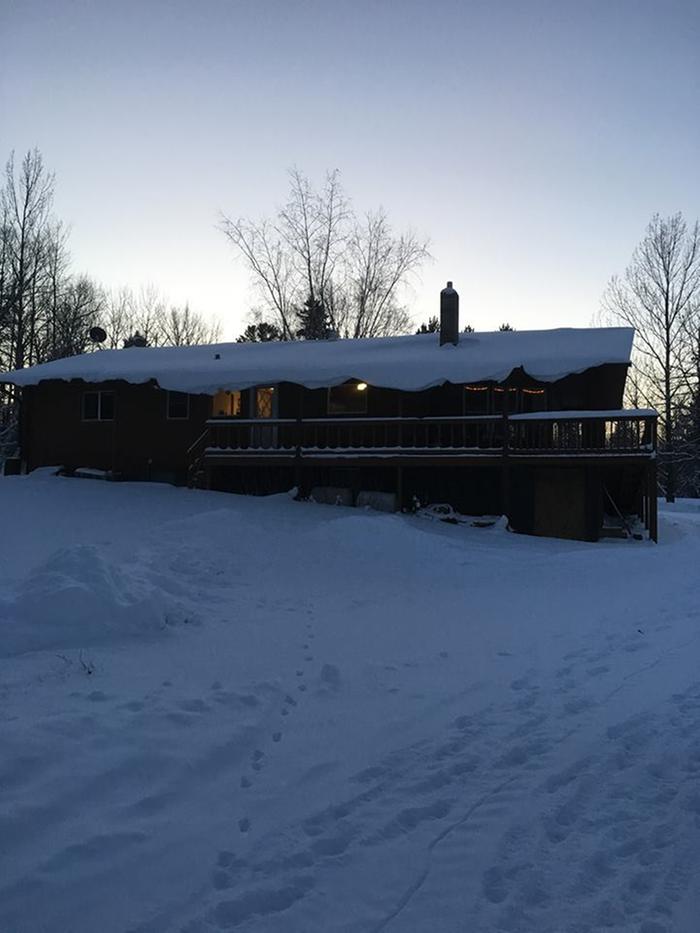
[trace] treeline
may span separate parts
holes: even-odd
[[[321,188],[315,186],[296,168],[289,173],[289,190],[286,202],[273,216],[255,220],[224,217],[220,226],[249,271],[259,300],[252,322],[239,339],[243,341],[381,337],[409,333],[415,325],[411,313],[403,301],[406,286],[429,258],[428,241],[409,230],[396,233],[382,207],[361,215],[355,211],[342,186],[338,170],[328,173]]]
[[[137,330],[146,335],[150,345],[182,345],[214,339],[219,330],[187,307],[173,307],[152,287],[136,293],[127,288],[110,293],[92,278],[73,270],[69,248],[67,227],[53,214],[54,176],[46,170],[41,154],[35,150],[27,153],[18,166],[12,154],[8,160],[0,196],[0,371],[16,369],[83,352],[91,348],[89,330],[98,324],[108,333],[107,347],[119,347]]]
[[[182,345],[210,341],[218,338],[219,326],[206,321],[188,307],[173,307],[152,287],[137,292],[126,288],[111,293],[89,276],[72,269],[68,229],[53,213],[54,177],[46,168],[39,150],[32,150],[17,164],[13,154],[8,160],[0,190],[0,371],[17,369],[98,348],[90,339],[90,329],[100,325],[108,335],[104,347],[119,348],[137,331],[145,336],[150,345]],[[13,388],[0,385],[0,449],[12,434],[15,420]]]
[[[700,225],[696,222],[690,226],[680,213],[667,217],[653,216],[623,275],[611,279],[602,302],[604,322],[633,326],[636,332],[634,362],[627,383],[627,403],[633,407],[653,407],[659,411],[660,444],[659,453],[659,481],[661,490],[670,502],[677,496],[700,497]]]

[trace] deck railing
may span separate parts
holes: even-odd
[[[602,412],[545,412],[507,416],[498,415],[415,418],[368,418],[266,419],[214,418],[208,421],[207,454],[226,456],[275,455],[313,458],[338,457],[449,455],[457,456],[542,455],[649,455],[656,449],[656,412],[644,410]]]

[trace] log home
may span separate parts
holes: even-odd
[[[449,285],[441,294],[441,332],[383,339],[304,341],[98,351],[0,375],[0,380],[21,388],[20,453],[23,471],[54,464],[68,473],[84,466],[106,471],[114,478],[171,481],[238,493],[268,494],[297,487],[300,496],[352,504],[377,502],[388,508],[407,509],[417,504],[446,503],[469,515],[506,515],[515,532],[593,540],[637,515],[656,541],[656,411],[623,409],[623,395],[633,339],[629,328],[601,328],[485,333],[459,333],[457,292]]]

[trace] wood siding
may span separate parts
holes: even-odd
[[[212,415],[212,398],[207,395],[190,395],[187,419],[167,419],[167,393],[152,382],[135,386],[121,381],[98,383],[48,381],[23,391],[21,422],[22,454],[28,469],[50,465],[68,468],[91,467],[110,471],[124,478],[185,482],[197,451],[200,458],[209,440],[220,438],[222,457],[207,455],[206,479],[212,488],[262,495],[298,486],[303,494],[315,486],[344,486],[354,497],[361,491],[395,492],[402,507],[445,501],[466,514],[508,514],[514,531],[596,540],[611,498],[625,513],[639,513],[655,536],[656,519],[650,451],[637,441],[638,451],[611,451],[605,463],[588,455],[587,446],[599,447],[603,440],[589,437],[596,425],[585,423],[579,450],[555,450],[551,442],[538,451],[518,451],[518,437],[533,434],[533,422],[512,422],[509,454],[479,458],[481,442],[470,442],[474,456],[441,448],[434,456],[416,457],[416,437],[391,452],[370,457],[367,450],[313,458],[301,466],[298,438],[288,452],[265,450],[232,459],[231,440],[237,430],[250,432],[238,418],[206,426]],[[375,422],[364,425],[333,415],[342,435],[351,437],[351,447],[364,430],[376,433],[382,419],[425,419],[381,428],[392,437],[396,430],[430,432],[430,442],[456,433],[474,430],[503,434],[503,420],[491,418],[470,428],[448,421],[468,413],[467,393],[463,385],[446,384],[413,394],[369,385],[364,417]],[[544,388],[544,411],[601,411],[621,409],[627,366],[608,364],[540,386],[520,371],[513,371],[507,384],[521,390]],[[328,421],[319,427],[300,423],[309,419],[328,419],[328,391],[279,382],[275,389],[276,418],[288,424],[258,422],[280,446],[286,434],[339,430]],[[83,394],[96,391],[114,392],[114,420],[84,421],[82,408]],[[241,392],[241,420],[249,419],[254,411],[254,389]],[[483,403],[491,414],[502,399],[490,383]],[[544,431],[547,439],[557,429],[551,421]],[[507,396],[526,402],[523,392]],[[447,424],[431,423],[441,417]]]
[[[211,408],[211,396],[190,396],[189,418],[171,421],[167,417],[167,392],[152,384],[134,385],[119,381],[90,384],[75,382],[48,381],[23,390],[22,411],[23,456],[29,469],[49,465],[64,466],[69,468],[88,467],[114,471],[128,478],[184,479],[188,464],[188,449],[202,432]],[[112,391],[115,397],[114,421],[84,421],[82,417],[83,393],[91,391]]]

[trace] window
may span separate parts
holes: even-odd
[[[493,409],[495,413],[502,414],[504,410],[504,401],[507,405],[507,414],[515,414],[517,410],[517,404],[518,392],[517,388],[511,388],[507,390],[498,386],[493,389]],[[506,399],[506,391],[508,396]]]
[[[240,417],[241,413],[241,392],[236,390],[220,390],[213,398],[212,412],[214,417]]]
[[[275,391],[274,387],[258,387],[255,391],[255,418],[274,418],[274,407]]]
[[[330,387],[328,391],[328,414],[348,415],[353,414],[366,414],[367,408],[368,386],[363,382],[352,381],[336,386]]]
[[[113,421],[115,413],[115,401],[113,392],[92,391],[83,393],[82,400],[82,419],[85,421]]]
[[[464,414],[471,415],[488,414],[490,397],[489,387],[481,385],[464,385]]]
[[[187,420],[189,417],[189,405],[190,399],[187,393],[172,391],[167,391],[167,420]]]
[[[521,393],[521,412],[533,412],[546,410],[546,398],[545,389],[522,388]]]

